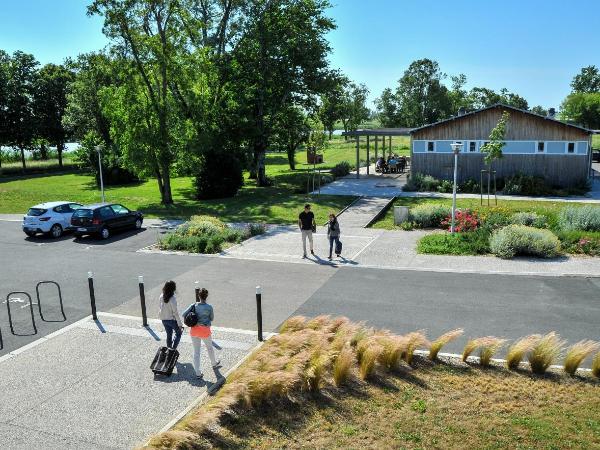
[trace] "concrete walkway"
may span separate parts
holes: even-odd
[[[417,241],[426,234],[441,232],[438,230],[392,231],[368,228],[353,228],[344,225],[343,216],[340,218],[342,230],[341,240],[344,248],[342,258],[335,258],[331,262],[327,260],[329,245],[325,230],[320,226],[314,237],[316,255],[303,260],[300,234],[295,226],[277,227],[265,234],[251,239],[214,257],[330,266],[334,268],[339,267],[355,267],[400,270],[433,271],[439,272],[530,275],[553,276],[600,276],[600,258],[572,256],[547,260],[535,258],[517,258],[505,260],[492,256],[459,256],[418,254],[416,250]]]
[[[174,374],[170,377],[154,376],[149,367],[157,348],[164,343],[164,333],[159,321],[153,320],[148,328],[141,327],[141,318],[100,313],[98,323],[88,318],[73,324],[0,358],[0,379],[2,383],[2,394],[0,402],[0,441],[4,449],[124,449],[141,445],[154,433],[159,431],[203,393],[220,385],[215,383],[255,347],[257,342],[255,333],[242,330],[212,328],[217,357],[221,360],[222,368],[213,371],[204,348],[201,359],[205,380],[196,379],[192,366],[192,346],[189,336],[185,335],[179,347],[181,355]]]
[[[359,228],[368,226],[373,220],[393,199],[386,197],[362,197],[343,211],[339,218],[344,227],[353,228]]]

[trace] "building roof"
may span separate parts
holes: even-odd
[[[439,125],[445,123],[457,120],[460,120],[466,117],[488,110],[496,108],[502,108],[520,112],[526,114],[527,114],[562,125],[578,129],[592,135],[593,131],[586,128],[537,114],[530,111],[524,110],[509,105],[498,103],[493,105],[463,114],[459,115],[430,124],[411,129],[410,134],[414,133],[414,132]]]
[[[411,134],[412,128],[381,128],[377,129],[360,129],[346,132],[342,132],[342,136],[407,136]]]

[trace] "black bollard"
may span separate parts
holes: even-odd
[[[195,284],[195,299],[197,303],[199,300],[200,292],[199,281],[195,281],[194,286]]]
[[[141,307],[142,316],[143,322],[143,326],[146,327],[148,326],[147,315],[145,298],[145,294],[143,276],[139,276],[138,279],[140,297]]]
[[[256,293],[257,315],[258,335],[258,339],[261,343],[263,341],[262,324],[262,291],[260,286],[256,286]]]
[[[90,298],[92,314],[93,320],[98,320],[96,308],[95,292],[94,291],[93,273],[91,271],[89,272],[88,273],[88,282]]]

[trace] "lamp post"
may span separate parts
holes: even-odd
[[[102,200],[103,204],[105,202],[105,198],[103,180],[102,166],[101,159],[101,148],[98,144],[98,146],[95,146],[95,151],[96,150],[98,154],[99,170],[99,175],[101,191]]]
[[[454,164],[453,187],[452,213],[451,224],[451,231],[452,235],[455,231],[455,220],[456,202],[457,180],[457,175],[458,155],[462,146],[462,142],[454,142],[450,145],[454,154]]]

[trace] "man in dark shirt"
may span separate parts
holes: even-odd
[[[310,251],[312,255],[314,255],[313,244],[313,230],[316,230],[316,224],[313,213],[311,210],[311,204],[305,204],[304,211],[299,214],[298,224],[301,231],[302,236],[303,250],[303,258],[307,258],[306,245],[306,239],[308,238],[310,245]]]

